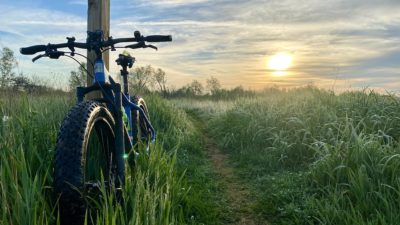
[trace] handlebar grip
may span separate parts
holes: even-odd
[[[46,51],[47,47],[46,45],[37,45],[33,46],[23,48],[20,48],[20,53],[26,55],[32,55],[38,52],[45,51]]]
[[[145,41],[150,42],[168,42],[172,41],[172,36],[170,35],[152,35],[145,37]]]

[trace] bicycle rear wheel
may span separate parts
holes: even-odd
[[[133,129],[136,131],[137,137],[135,137],[138,143],[139,142],[143,143],[147,146],[145,147],[148,148],[150,141],[150,133],[149,128],[146,123],[144,119],[139,113],[137,110],[133,110],[132,113],[132,117],[136,123],[135,124]],[[140,96],[136,96],[131,100],[140,107],[144,112],[144,113],[150,122],[149,112],[146,104],[143,98],[139,97]]]
[[[116,173],[115,136],[113,130],[115,123],[113,117],[107,108],[95,101],[86,101],[78,104],[72,108],[67,116],[64,120],[58,136],[56,148],[56,154],[54,168],[54,184],[55,192],[59,197],[59,208],[61,224],[83,224],[85,212],[90,207],[90,203],[86,199],[87,196],[96,197],[99,193],[103,180],[107,190],[116,183]]]

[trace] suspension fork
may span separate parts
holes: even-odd
[[[129,142],[125,143],[124,126],[123,121],[123,114],[122,101],[123,101],[121,89],[121,85],[112,81],[111,84],[101,84],[100,82],[96,82],[96,83],[88,87],[77,87],[77,92],[78,102],[82,102],[86,94],[93,91],[97,90],[101,90],[103,96],[103,100],[106,100],[107,107],[113,112],[115,121],[114,131],[115,139],[115,159],[117,167],[117,174],[116,187],[120,187],[124,185],[125,179],[125,165],[124,158],[125,148],[125,144],[129,147],[133,144]]]
[[[122,95],[121,88],[120,84],[115,84],[114,88],[115,98],[115,132],[114,130],[115,136],[115,147],[117,167],[117,182],[121,183],[117,183],[117,187],[121,185],[121,184],[124,185],[125,179],[125,168],[124,155],[125,151],[124,134],[123,116],[122,107]]]

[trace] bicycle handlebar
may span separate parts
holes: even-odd
[[[26,55],[31,55],[41,51],[45,51],[47,48],[47,46],[45,45],[37,45],[28,47],[22,48],[20,48],[20,53]]]
[[[145,37],[146,40],[144,41],[151,42],[167,42],[172,41],[172,36],[170,35],[152,35]]]
[[[42,51],[46,51],[47,49],[51,49],[64,48],[69,47],[69,44],[67,43],[60,43],[62,44],[57,44],[39,45],[35,45],[33,46],[20,48],[20,53],[26,55],[32,55]],[[73,47],[85,49],[89,48],[87,47],[89,46],[85,43],[82,43],[74,42],[73,45]]]
[[[119,43],[126,42],[167,42],[172,41],[172,35],[151,35],[146,37],[140,35],[140,31],[138,36],[131,38],[123,38],[113,39],[111,38],[105,41],[101,41],[100,43],[94,43],[98,46],[95,47],[102,48],[109,47]],[[65,48],[74,48],[74,47],[78,48],[91,50],[94,48],[93,43],[83,43],[72,41],[72,42],[57,44],[40,45],[36,45],[28,47],[20,48],[20,53],[26,55],[32,55],[42,51],[45,51],[50,49]]]

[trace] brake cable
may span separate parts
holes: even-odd
[[[94,76],[91,74],[89,72],[83,65],[83,64],[78,61],[78,60],[73,57],[69,55],[62,55],[72,59],[79,64],[82,69],[84,69],[91,78],[94,79]],[[93,64],[92,62],[89,63]]]

